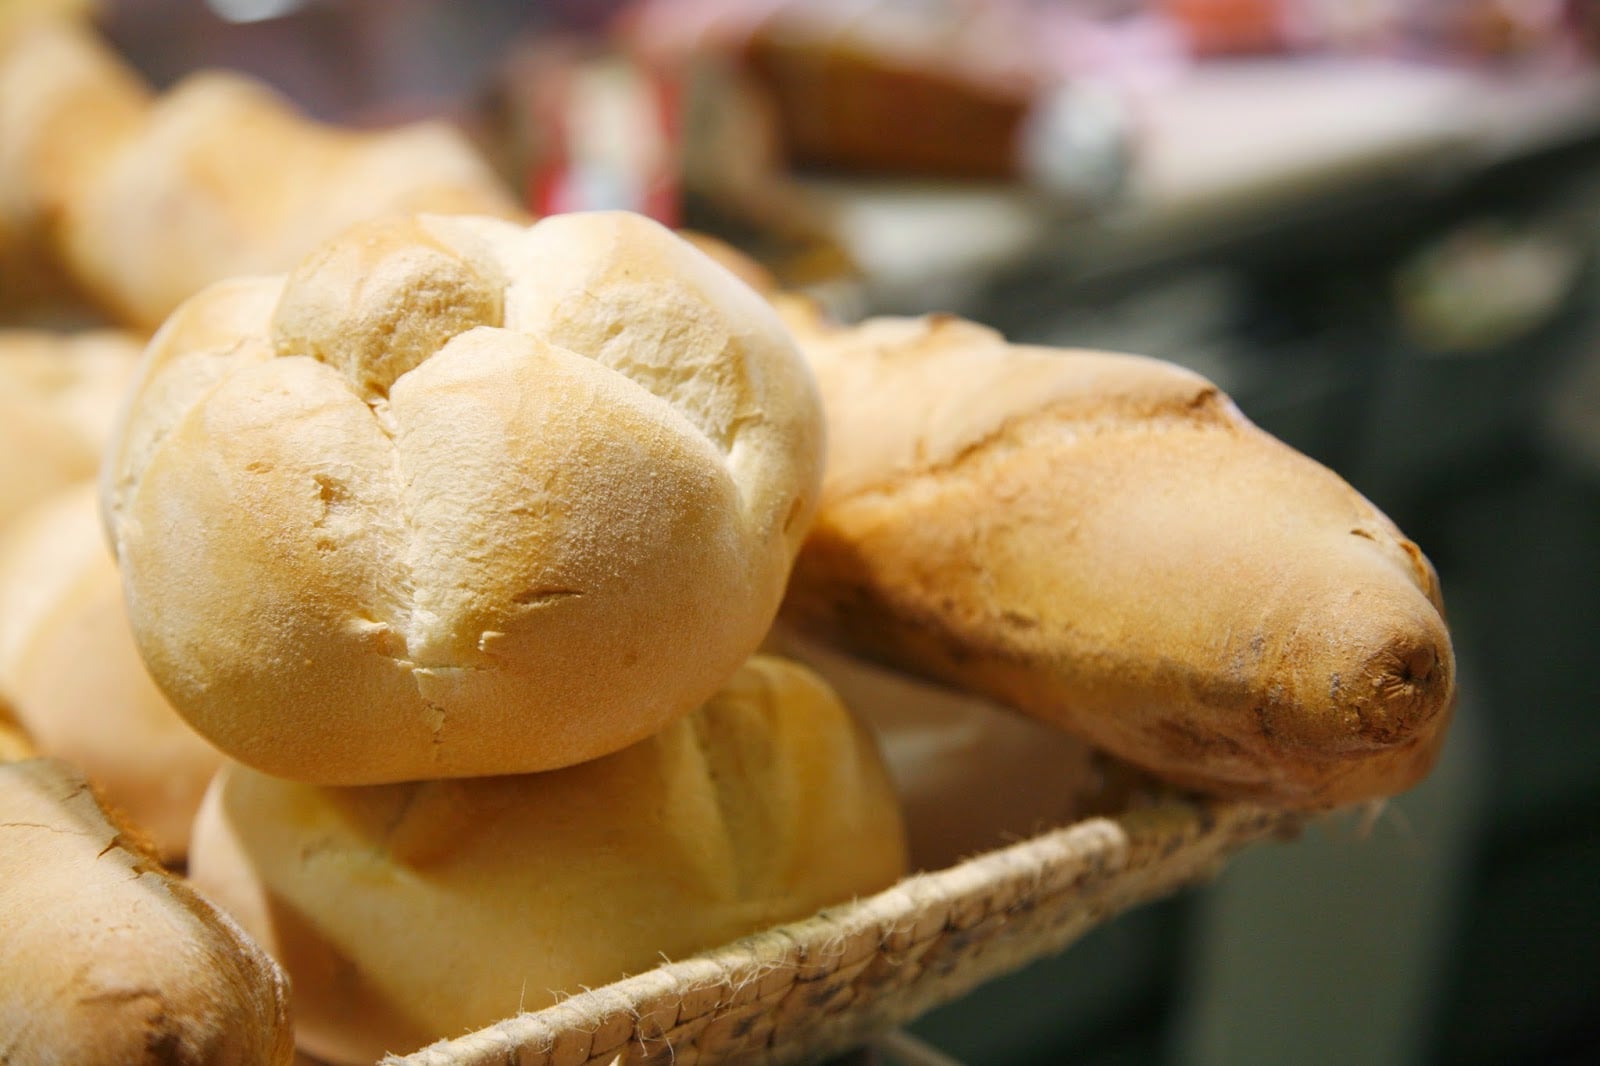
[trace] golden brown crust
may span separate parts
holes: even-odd
[[[283,962],[296,983],[301,1047],[333,1062],[365,1062],[553,1003],[561,996],[678,958],[894,883],[904,870],[905,845],[894,798],[872,742],[815,675],[790,663],[760,657],[750,660],[706,706],[651,738],[607,758],[544,774],[344,789],[296,785],[235,767],[219,777],[197,824],[192,876]]]
[[[0,879],[6,912],[0,935],[0,1060],[8,1062],[69,1062],[86,1064],[288,1064],[293,1054],[287,983],[275,964],[229,919],[173,876],[107,817],[84,779],[62,762],[38,759],[0,766]]]
[[[82,768],[102,792],[150,836],[164,862],[184,857],[195,810],[222,757],[183,722],[154,685],[140,658],[127,621],[118,573],[102,534],[93,482],[85,482],[36,506],[0,536],[0,693],[11,700],[18,718],[43,754],[63,758]]]
[[[105,504],[144,658],[175,706],[205,735],[247,764],[297,780],[348,784],[551,769],[621,749],[701,704],[757,645],[773,617],[820,484],[821,416],[810,374],[771,310],[747,287],[660,226],[636,216],[600,213],[552,218],[527,229],[489,219],[431,216],[366,224],[323,247],[287,277],[217,285],[183,307],[152,342],[130,415],[106,463]]]
[[[1079,732],[1108,750],[1183,785],[1289,805],[1326,806],[1397,792],[1414,783],[1432,765],[1453,701],[1453,659],[1431,566],[1388,520],[1336,476],[1256,429],[1209,383],[1186,371],[1138,357],[1011,347],[982,327],[938,319],[877,321],[849,331],[817,327],[801,339],[823,391],[830,427],[829,471],[817,522],[797,565],[785,612],[802,627],[885,661],[974,689]]]

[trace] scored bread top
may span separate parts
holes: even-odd
[[[322,246],[286,277],[225,282],[188,301],[154,338],[103,475],[103,502],[140,645],[156,679],[195,727],[245,763],[292,779],[345,784],[550,769],[618,750],[698,705],[761,641],[816,502],[823,444],[819,405],[809,373],[772,309],[728,272],[654,222],[618,212],[553,217],[528,228],[488,218],[420,216],[367,223]]]

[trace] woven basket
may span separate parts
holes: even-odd
[[[750,936],[714,951],[652,970],[403,1057],[386,1058],[387,1066],[578,1066],[589,1064],[656,1063],[701,1066],[722,1063],[789,1063],[815,1061],[854,1047],[991,979],[1058,951],[1099,923],[1129,908],[1213,875],[1227,856],[1253,842],[1298,831],[1303,817],[1249,806],[1173,800],[1106,818],[1091,818],[933,873],[910,877],[883,893]]]

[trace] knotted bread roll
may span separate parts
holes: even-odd
[[[600,213],[552,217],[528,229],[494,220],[427,216],[362,225],[323,246],[287,277],[238,281],[211,288],[182,307],[152,342],[128,415],[108,458],[103,499],[137,638],[154,677],[196,729],[244,763],[283,777],[332,785],[545,770],[616,752],[700,705],[759,644],[772,619],[819,490],[822,428],[813,381],[773,310],[743,283],[664,228],[635,215]]]
[[[813,673],[781,660],[756,656],[703,708],[644,741],[598,761],[541,774],[354,788],[326,788],[282,781],[236,767],[219,774],[197,821],[190,873],[198,887],[236,918],[287,970],[295,988],[298,1044],[326,1061],[364,1063],[552,1004],[561,996],[636,973],[894,884],[906,867],[904,838],[891,786],[871,738]]]

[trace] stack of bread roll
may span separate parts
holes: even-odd
[[[0,476],[0,846],[7,904],[41,916],[0,930],[0,1027],[19,1032],[23,1060],[283,1062],[292,1054],[282,966],[294,988],[294,1039],[328,1062],[371,1062],[888,885],[912,862],[928,869],[1107,803],[1105,754],[1180,788],[1305,810],[1391,796],[1415,783],[1437,755],[1454,697],[1453,661],[1435,575],[1418,548],[1337,477],[1256,429],[1194,374],[1145,358],[1017,347],[983,327],[944,317],[833,323],[705,241],[698,248],[632,215],[560,216],[529,226],[470,150],[426,126],[396,134],[356,134],[312,126],[264,91],[228,75],[154,94],[80,28],[0,23],[0,268],[48,266],[116,318],[159,330],[132,371],[126,351],[136,342],[70,342],[80,354],[42,373],[0,367],[0,445],[27,457]],[[889,768],[828,682],[872,721]],[[127,392],[113,433],[105,395]],[[189,882],[160,869],[188,857]],[[104,452],[98,493],[83,483]]]
[[[810,671],[755,652],[771,624],[816,503],[822,460],[821,414],[811,378],[774,310],[730,273],[662,227],[630,214],[556,216],[528,228],[480,216],[412,216],[359,225],[321,246],[288,274],[218,284],[187,301],[151,342],[107,458],[102,496],[134,633],[151,672],[184,718],[236,762],[216,778],[191,842],[190,878],[238,919],[291,975],[300,1045],[329,1062],[362,1062],[481,1026],[521,1010],[891,885],[906,869],[900,812],[872,739]]]

